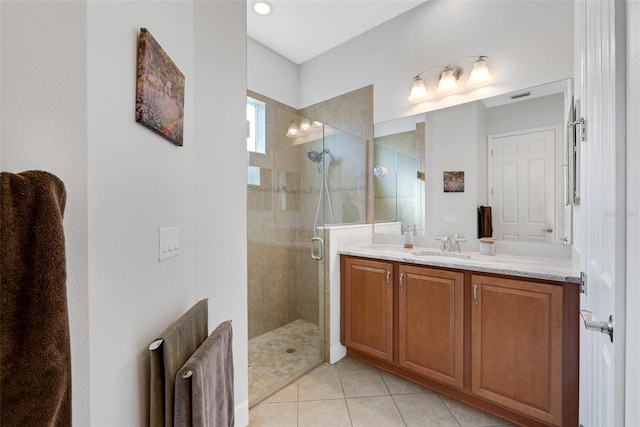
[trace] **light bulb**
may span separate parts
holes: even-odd
[[[253,5],[253,7],[254,11],[260,15],[267,15],[271,13],[272,9],[272,4],[267,1],[256,1]]]
[[[309,130],[311,126],[310,120],[306,118],[302,118],[300,124],[300,130],[305,131]]]
[[[455,74],[453,69],[447,69],[441,74],[439,84],[436,90],[437,93],[449,92],[457,88],[457,84],[456,82],[457,78]]]
[[[484,57],[480,57],[474,64],[469,78],[466,85],[473,87],[484,85],[492,80],[492,77],[487,67]]]
[[[413,81],[413,83],[410,95],[407,99],[411,102],[419,102],[425,100],[427,97],[428,93],[423,81],[420,76],[416,76]]]
[[[285,136],[292,137],[298,134],[298,128],[295,122],[293,121],[289,124],[288,130]]]

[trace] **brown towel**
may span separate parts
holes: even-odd
[[[478,209],[478,238],[488,237],[492,237],[493,232],[491,206],[479,206]]]
[[[178,371],[207,338],[208,330],[208,312],[207,299],[202,299],[167,328],[161,336],[163,340],[161,346],[155,350],[150,350],[150,365],[151,369],[150,382],[150,426],[172,426],[174,418],[175,377]]]
[[[66,292],[66,268],[63,217],[66,200],[66,192],[63,182],[52,174],[41,171],[30,171],[17,174],[0,173],[1,205],[0,308],[0,360],[1,365],[0,402],[2,426],[71,426],[71,368],[69,331]]]
[[[231,321],[227,321],[220,324],[194,354],[189,359],[177,374],[175,385],[175,427],[229,427],[234,425],[234,376],[232,342],[232,330]]]

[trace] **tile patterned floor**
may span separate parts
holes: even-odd
[[[298,319],[284,326],[255,338],[249,341],[249,363],[252,368],[252,380],[249,387],[250,405],[253,405],[308,371],[322,361],[318,326],[306,321]],[[291,353],[287,352],[288,349],[296,349]]]
[[[324,363],[250,409],[250,427],[363,427],[428,426],[449,427],[511,426],[507,422],[370,366],[348,357],[333,365]]]

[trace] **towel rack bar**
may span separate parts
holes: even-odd
[[[154,341],[149,345],[149,350],[152,351],[156,350],[160,347],[163,342],[163,339],[158,339]]]
[[[152,342],[149,346],[149,350],[152,351],[157,350],[163,342],[163,339],[156,339],[156,340]],[[191,375],[189,370],[189,372],[187,374]],[[229,321],[230,322],[232,322],[231,318]],[[188,378],[188,375],[187,377],[184,378]]]

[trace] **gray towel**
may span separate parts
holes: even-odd
[[[232,330],[231,321],[227,321],[220,324],[180,370],[176,376],[175,407],[175,427],[187,426],[202,427],[230,427],[234,425],[234,390],[233,385],[234,377],[232,343]]]
[[[173,426],[175,382],[176,373],[207,338],[208,330],[208,312],[207,299],[203,299],[197,303],[177,320],[168,327],[160,337],[163,341],[159,348],[150,351],[150,426],[156,427]]]

